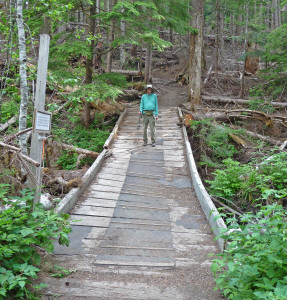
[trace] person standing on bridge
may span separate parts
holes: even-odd
[[[140,114],[143,115],[143,122],[144,126],[143,135],[143,142],[144,140],[143,146],[146,146],[148,141],[147,132],[148,125],[150,126],[151,138],[152,143],[152,147],[154,147],[156,142],[155,135],[155,122],[158,118],[158,101],[157,96],[154,92],[152,85],[147,85],[145,93],[142,97],[141,99],[140,108]]]

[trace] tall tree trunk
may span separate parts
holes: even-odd
[[[110,50],[107,55],[107,61],[106,72],[109,73],[111,72],[112,68],[112,64],[113,50]],[[114,38],[115,24],[116,24],[115,20],[112,20],[110,29],[109,34],[109,43],[111,47],[113,40],[114,42]],[[112,10],[114,5],[115,5],[117,0],[111,0],[111,3],[110,10]]]
[[[97,0],[96,7],[96,13],[99,14],[101,9],[101,1],[99,0]],[[98,20],[97,18],[97,26],[99,26],[100,22],[99,18]]]
[[[169,31],[169,39],[170,43],[173,43],[173,30],[170,26]]]
[[[282,23],[281,18],[281,9],[280,0],[277,0],[277,5],[278,13],[277,11],[278,15],[278,27],[281,27]]]
[[[215,71],[215,76],[219,75],[218,74],[218,70],[220,69],[220,60],[221,56],[220,51],[220,37],[221,29],[220,31],[221,22],[220,5],[220,1],[218,0],[216,0],[216,23],[215,42],[215,67],[214,65]]]
[[[90,54],[87,58],[86,66],[86,70],[85,83],[87,84],[92,83],[93,65],[93,61],[94,43],[94,39],[91,40],[90,49]],[[97,0],[94,0],[90,7],[89,30],[89,34],[93,37],[95,34],[96,25],[95,18],[93,17],[96,13],[97,7]],[[89,129],[90,121],[90,103],[89,101],[85,101],[84,106],[84,126]]]
[[[249,0],[246,6],[246,13],[245,34],[244,47],[245,51],[245,55],[248,55],[247,54],[247,37],[248,31],[249,13]],[[245,84],[245,70],[246,64],[245,62],[244,64],[242,78],[241,83],[240,98],[242,98],[243,99],[245,95],[244,96]],[[245,57],[245,61],[246,63],[246,56]]]
[[[232,55],[234,59],[235,57],[235,37],[234,39],[235,33],[235,27],[234,20],[235,20],[233,12],[232,12],[230,16],[230,20],[231,24],[230,23],[231,31],[231,36],[233,37],[231,41],[232,45]]]
[[[126,60],[125,44],[122,44],[120,47],[120,63],[122,70],[125,64]],[[124,37],[125,35],[126,26],[125,21],[121,20],[120,24],[121,32],[121,36]],[[122,13],[124,13],[125,9],[123,8],[121,9]]]
[[[190,55],[190,61],[189,84],[189,99],[191,102],[192,109],[195,110],[195,106],[201,103],[201,99],[202,83],[201,79],[202,69],[202,60],[203,38],[204,17],[203,10],[203,0],[191,0],[191,4],[193,9],[192,12],[192,27],[196,28],[199,31],[195,34],[191,34]]]
[[[152,75],[151,77],[152,63],[152,46],[151,44],[147,44],[146,49],[145,66],[145,75],[144,79],[145,83],[150,83],[151,81]]]
[[[271,0],[267,0],[266,11],[266,22],[265,20],[266,24],[268,30],[269,29],[271,24],[270,23],[270,3],[269,1]]]
[[[104,0],[104,11],[107,12],[110,10],[110,0]]]
[[[19,51],[20,69],[19,67],[20,83],[21,99],[19,119],[19,131],[26,129],[27,125],[27,119],[28,97],[27,72],[27,67],[26,63],[27,59],[26,52],[26,43],[24,27],[23,18],[23,0],[17,0],[17,19],[18,33]],[[26,133],[19,136],[19,142],[21,150],[23,154],[27,155]]]

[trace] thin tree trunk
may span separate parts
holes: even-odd
[[[19,67],[20,82],[21,102],[20,106],[19,121],[19,131],[25,130],[27,126],[27,119],[28,97],[27,72],[27,67],[26,63],[27,59],[26,52],[26,43],[24,27],[23,18],[23,0],[17,0],[17,19],[18,33],[19,51],[20,69]],[[27,155],[26,133],[19,136],[19,143],[21,150],[23,154]]]
[[[266,22],[265,20],[267,28],[268,30],[270,27],[270,4],[269,0],[267,0],[266,13]]]
[[[170,26],[169,31],[169,39],[170,43],[173,43],[173,30]]]
[[[112,68],[112,64],[113,50],[112,50],[108,52],[107,57],[107,61],[106,72],[109,73],[110,73]],[[115,20],[112,20],[109,34],[109,38],[110,48],[114,39],[115,24]],[[112,0],[110,10],[112,10],[114,5],[116,4],[116,0]]]
[[[189,90],[189,99],[191,102],[192,109],[195,110],[195,106],[201,103],[202,81],[201,82],[202,68],[202,60],[203,38],[204,17],[203,12],[203,0],[190,0],[193,8],[192,14],[193,14],[192,22],[192,26],[198,30],[198,33],[194,34],[191,34],[190,57],[190,61]]]
[[[122,44],[120,48],[120,62],[121,68],[122,70],[125,64],[126,60],[125,44]],[[124,37],[125,35],[126,26],[125,21],[121,20],[120,24],[121,32],[121,36]],[[124,8],[121,9],[122,13],[124,13]]]
[[[234,16],[233,12],[232,14],[231,12],[230,18],[230,22],[232,40],[231,39],[232,47],[232,55],[234,59],[235,57],[235,38],[234,40],[235,32]]]
[[[93,61],[94,43],[94,39],[91,40],[90,49],[90,55],[87,57],[86,68],[85,84],[89,84],[92,82],[93,66]],[[94,37],[96,24],[95,19],[93,16],[96,14],[97,6],[97,2],[98,1],[94,0],[90,7],[89,31],[89,34]],[[84,126],[89,129],[90,121],[90,103],[89,101],[85,101],[84,106]]]
[[[218,70],[220,69],[220,31],[221,21],[220,16],[221,18],[220,9],[220,4],[219,0],[216,0],[216,24],[215,43],[215,76],[219,75],[218,74]]]
[[[247,54],[247,37],[248,31],[249,13],[249,0],[246,7],[246,15],[245,32],[245,38],[244,43],[245,55],[248,55]],[[243,99],[245,95],[244,96],[245,84],[245,70],[246,64],[245,62],[244,64],[242,78],[241,83],[240,98],[242,98]],[[246,56],[245,57],[245,61],[246,63]]]
[[[152,62],[152,45],[148,44],[146,50],[145,67],[145,77],[144,79],[145,83],[149,83],[151,82],[151,78]]]
[[[97,0],[96,7],[96,13],[99,14],[100,12],[101,6],[100,8],[101,4],[101,1],[99,0]],[[97,20],[96,23],[97,21],[97,26],[99,26],[100,22],[100,21],[98,18]]]
[[[277,0],[277,4],[278,14],[278,27],[281,27],[282,24],[281,19],[281,11],[280,0]]]

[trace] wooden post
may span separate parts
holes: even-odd
[[[37,76],[36,91],[35,100],[35,104],[34,109],[44,111],[45,109],[46,88],[46,84],[48,64],[49,51],[50,37],[47,33],[40,36],[40,43],[38,63]],[[41,164],[42,158],[43,144],[44,134],[33,132],[32,135],[30,157]],[[41,166],[37,168],[32,166],[33,173],[37,181],[36,187],[30,180],[29,185],[31,188],[35,189],[34,204],[39,203],[41,195],[42,175],[42,171]]]

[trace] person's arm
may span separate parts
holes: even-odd
[[[155,114],[157,118],[158,116],[158,101],[156,93],[155,95]]]
[[[140,106],[140,113],[142,113],[143,115],[144,105],[144,94],[141,99]]]

